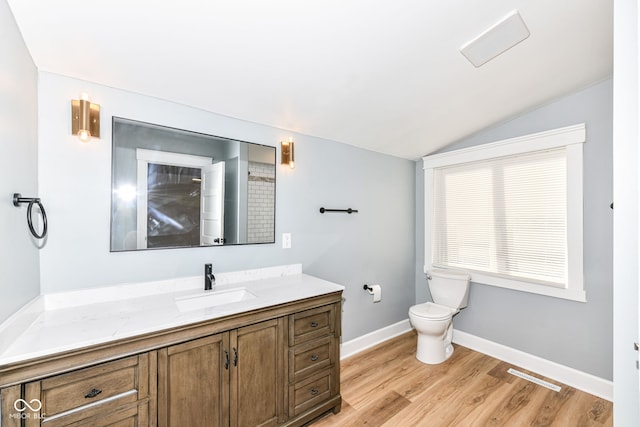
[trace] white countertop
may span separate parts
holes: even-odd
[[[301,264],[237,272],[216,274],[216,285],[213,292],[242,288],[254,295],[251,299],[222,305],[180,312],[175,300],[185,297],[205,294],[202,276],[147,283],[119,285],[111,287],[44,295],[37,298],[0,325],[0,366],[121,339],[290,302],[344,290],[343,286],[301,273]]]

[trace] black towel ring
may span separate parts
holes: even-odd
[[[28,203],[27,214],[27,218],[28,226],[32,235],[37,239],[42,239],[46,237],[48,229],[47,219],[45,210],[39,198],[23,198],[20,193],[13,193],[13,205],[17,207],[24,203]],[[43,223],[43,228],[41,234],[38,234],[34,227],[32,217],[32,211],[34,204],[37,204],[41,212]]]

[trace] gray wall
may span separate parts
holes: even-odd
[[[473,283],[470,292],[469,306],[453,319],[456,329],[607,379],[612,380],[613,256],[613,231],[612,210],[608,207],[612,201],[613,185],[612,145],[613,89],[612,80],[608,80],[522,115],[510,121],[483,131],[447,147],[447,151],[491,142],[579,123],[586,122],[587,140],[584,146],[584,273],[587,304]],[[429,298],[422,269],[424,262],[424,233],[417,225],[418,239],[416,261],[416,300],[421,303]],[[422,163],[416,163],[416,217],[419,224],[424,215]]]
[[[216,271],[222,272],[302,262],[305,272],[346,286],[343,319],[343,340],[348,340],[407,318],[408,307],[414,303],[414,197],[415,191],[414,162],[367,151],[331,141],[292,133],[271,127],[229,118],[189,107],[53,74],[39,72],[40,139],[38,148],[42,159],[39,167],[41,195],[48,202],[51,229],[49,241],[40,254],[42,291],[46,293],[202,274],[203,263],[212,262]],[[123,117],[273,146],[292,135],[296,143],[296,170],[285,165],[276,164],[276,244],[109,253],[109,236],[111,177],[111,116]],[[102,138],[83,143],[69,133],[69,100],[82,92],[88,92],[93,102],[101,104]],[[374,305],[371,296],[362,290],[363,283],[380,283],[383,287],[383,302]],[[360,209],[358,214],[319,214],[321,207]],[[292,234],[292,249],[282,249],[281,235],[286,232]]]
[[[26,303],[39,294],[39,265],[37,243],[31,236],[26,221],[26,205],[16,209],[12,203],[12,193],[21,192],[24,197],[36,197],[38,193],[37,121],[37,71],[5,0],[0,0],[0,82],[1,86],[0,95],[0,275],[0,323]],[[47,208],[47,199],[42,202]]]

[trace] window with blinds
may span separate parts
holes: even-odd
[[[549,151],[529,153],[434,169],[433,184],[433,262],[434,266],[474,270],[531,280],[553,286],[565,287],[567,276],[566,213],[566,150],[562,148]]]
[[[582,146],[586,139],[585,124],[567,127],[424,157],[425,191],[425,272],[434,267],[469,271],[473,282],[584,302],[586,298],[583,275],[583,157]]]

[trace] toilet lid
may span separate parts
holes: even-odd
[[[443,320],[451,317],[454,311],[449,308],[429,302],[428,303],[416,305],[410,308],[410,313],[420,317],[435,320]]]

